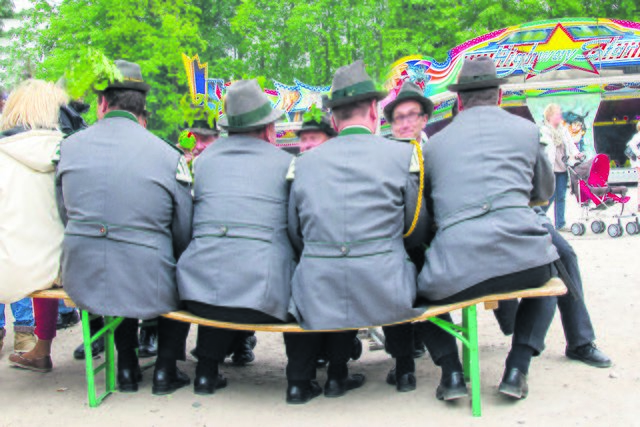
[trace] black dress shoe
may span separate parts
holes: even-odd
[[[356,336],[354,339],[350,358],[355,361],[359,359],[362,355],[363,349],[362,341]]]
[[[63,314],[58,314],[56,329],[58,330],[70,327],[80,322],[80,316],[77,309],[73,309],[71,312]]]
[[[194,382],[194,393],[201,395],[209,395],[214,394],[216,390],[224,388],[227,386],[227,379],[220,374],[214,376],[210,375],[196,375]]]
[[[92,358],[98,358],[99,354],[105,352],[104,338],[100,338],[91,344],[92,354]],[[79,360],[85,360],[85,351],[84,344],[80,344],[74,351],[73,355],[74,359]]]
[[[396,373],[396,369],[394,366],[389,372],[386,378],[387,384],[391,385],[395,385],[398,392],[407,392],[415,390],[417,386],[417,381],[414,372],[404,373],[398,380]]]
[[[142,372],[139,364],[133,368],[128,368],[118,369],[117,376],[118,391],[122,392],[138,392],[138,383],[142,381]]]
[[[568,358],[580,361],[591,366],[601,368],[607,368],[612,366],[612,362],[610,358],[606,356],[603,352],[598,349],[594,343],[591,343],[571,349],[567,347],[565,354]]]
[[[468,392],[463,373],[461,372],[454,372],[447,376],[443,375],[440,382],[439,386],[437,387],[436,394],[437,399],[447,401],[455,400],[463,397],[468,396]]]
[[[324,389],[324,393],[325,397],[340,397],[346,394],[347,391],[355,389],[360,387],[364,384],[365,380],[365,376],[361,374],[353,374],[344,379],[339,380],[329,378],[326,383]]]
[[[308,402],[312,399],[318,396],[322,393],[322,389],[316,380],[312,380],[307,387],[303,387],[296,385],[288,385],[287,391],[286,402],[290,404],[303,404]]]
[[[152,389],[152,394],[157,395],[163,395],[170,394],[181,388],[190,384],[190,378],[178,368],[173,369],[155,368]]]
[[[327,358],[326,360],[326,355],[320,355],[316,360],[316,368],[323,368],[327,366],[328,362]]]
[[[499,392],[512,398],[517,399],[523,399],[527,397],[528,393],[527,377],[518,368],[507,368],[504,373],[502,380],[499,386]]]
[[[141,328],[139,336],[139,340],[138,357],[142,358],[146,358],[153,357],[157,356],[157,332],[155,328]]]
[[[255,357],[253,350],[257,343],[257,339],[253,334],[242,339],[238,345],[234,350],[232,357],[232,363],[237,366],[243,366],[254,361]]]

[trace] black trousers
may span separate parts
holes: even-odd
[[[227,355],[231,353],[238,340],[243,339],[248,335],[247,331],[238,331],[227,329],[204,326],[199,326],[196,347],[196,354],[199,360],[208,359],[212,359],[218,363],[222,363]],[[198,316],[209,319],[231,322],[259,324],[264,323],[283,323],[281,320],[261,312],[249,309],[240,309],[214,306],[195,301],[185,301],[187,309],[192,313]]]
[[[326,352],[329,361],[328,378],[343,379],[348,376],[348,369],[347,364],[350,358],[354,340],[357,335],[358,330],[339,332],[327,332],[283,333],[288,361],[286,370],[287,380],[291,382],[306,382],[316,378],[316,357],[322,352]]]
[[[518,305],[515,319],[512,346],[517,344],[531,346],[536,356],[544,350],[544,341],[555,311],[555,298],[528,298],[522,300]],[[542,286],[555,275],[555,268],[551,265],[542,266],[503,276],[490,279],[445,299],[431,302],[438,304],[448,304],[476,298],[495,293],[501,293]],[[439,358],[449,354],[457,353],[457,346],[455,338],[428,321],[421,329],[427,347],[434,361],[437,365]],[[440,317],[450,321],[451,317],[447,315]]]
[[[190,324],[161,317],[158,320],[158,358],[174,360],[185,360],[186,356],[186,339],[188,335]],[[123,354],[130,355],[134,350],[138,348],[138,319],[125,318],[121,324],[116,328],[114,335],[115,345],[119,354]]]
[[[585,303],[584,298],[576,298],[572,295],[566,294],[559,297],[548,297],[556,302],[560,313],[567,346],[572,349],[595,341],[595,332]],[[569,276],[578,289],[581,295],[584,295],[577,255],[571,246],[554,227],[549,224],[544,224],[552,237],[552,241],[560,256],[560,260],[565,267]],[[514,332],[516,315],[518,308],[518,300],[500,301],[499,308],[494,313],[503,332],[508,335]]]

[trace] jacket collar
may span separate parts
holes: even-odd
[[[122,110],[114,110],[105,114],[104,119],[116,117],[125,118],[134,121],[135,123],[139,123],[138,120],[134,114],[130,112]]]
[[[349,126],[340,131],[339,136],[360,135],[372,135],[372,132],[367,128],[363,126],[355,125],[353,126]]]

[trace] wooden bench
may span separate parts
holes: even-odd
[[[542,287],[501,294],[496,294],[454,304],[430,306],[421,316],[409,320],[413,322],[431,321],[462,342],[463,354],[463,367],[466,380],[470,382],[472,411],[473,416],[477,417],[481,416],[480,372],[477,315],[476,305],[483,303],[487,309],[496,308],[498,301],[523,298],[558,296],[566,294],[567,290],[561,279],[553,278]],[[96,407],[109,395],[116,390],[116,379],[114,337],[115,328],[121,323],[122,318],[105,316],[104,327],[92,336],[89,325],[91,319],[88,312],[81,310],[84,346],[86,355],[91,355],[91,343],[104,336],[105,340],[105,361],[94,369],[92,357],[85,357],[88,392],[88,400],[90,407]],[[310,332],[301,328],[296,324],[240,324],[210,320],[196,316],[186,311],[176,311],[162,315],[164,317],[179,321],[213,327],[247,331],[282,332]],[[54,298],[70,301],[69,297],[62,288],[34,292],[29,296],[33,298]],[[456,310],[462,310],[462,326],[444,321],[436,316]],[[95,376],[102,370],[106,371],[105,392],[98,396],[95,387]]]

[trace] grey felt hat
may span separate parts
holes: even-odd
[[[378,91],[373,81],[366,72],[363,60],[359,60],[349,65],[341,67],[337,70],[334,76],[329,96],[323,98],[323,106],[330,108],[334,108],[367,99],[374,99],[378,100],[382,99],[386,96],[386,92]]]
[[[496,88],[504,83],[504,79],[498,77],[495,64],[491,58],[482,56],[474,59],[465,59],[458,76],[458,80],[457,84],[452,84],[447,87],[451,92],[469,91],[490,88]]]
[[[281,110],[273,109],[269,100],[254,78],[253,80],[242,80],[235,82],[228,88],[225,103],[225,116],[220,119],[218,123],[220,127],[232,132],[241,132],[253,130],[267,125],[280,119],[284,116],[285,112]]]
[[[401,103],[408,100],[415,101],[421,104],[424,112],[426,115],[431,116],[433,111],[434,105],[430,99],[424,96],[422,89],[416,84],[410,81],[405,81],[401,87],[395,99],[384,107],[383,113],[386,121],[390,123],[392,118],[393,112],[396,106]]]
[[[109,83],[106,89],[121,89],[136,90],[145,93],[149,91],[150,87],[151,86],[144,82],[141,71],[140,66],[135,63],[121,60],[114,61],[116,66],[122,75],[123,79],[122,81],[115,81]]]

